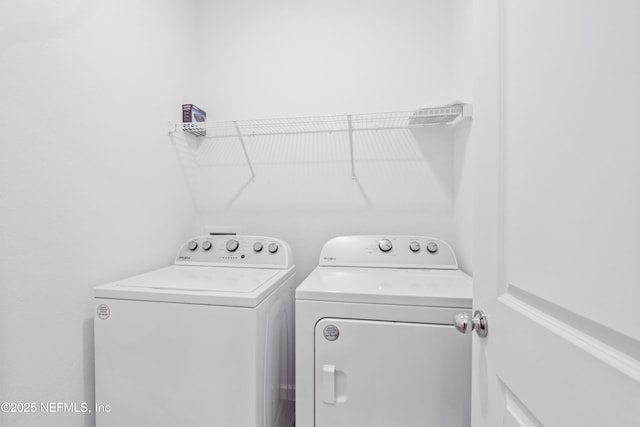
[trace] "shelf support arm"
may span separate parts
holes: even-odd
[[[350,157],[351,167],[351,171],[352,179],[356,180],[354,161],[353,135],[352,115],[347,115],[347,120],[349,140]]]
[[[238,124],[237,121],[233,121],[234,125],[240,142],[249,168],[252,176],[252,180],[255,180],[255,175],[253,167],[249,157],[248,154],[242,134]]]

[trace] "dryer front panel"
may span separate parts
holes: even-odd
[[[329,318],[324,318],[317,323],[315,329],[315,427],[350,427],[358,425],[373,427],[401,426],[406,427],[444,426],[459,427],[470,425],[470,400],[471,336],[459,334],[452,326],[429,324]]]

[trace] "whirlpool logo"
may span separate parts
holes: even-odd
[[[100,304],[97,308],[97,315],[99,319],[105,320],[109,318],[110,316],[110,309],[108,305],[104,304]]]

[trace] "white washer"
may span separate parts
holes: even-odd
[[[326,243],[321,252],[319,265],[296,290],[296,427],[386,427],[395,426],[412,427],[439,426],[454,427],[470,425],[471,360],[471,338],[456,331],[452,324],[454,315],[461,312],[471,313],[471,278],[459,270],[453,249],[446,243],[436,238],[407,236],[348,236],[333,239]]]
[[[268,427],[292,426],[294,422],[294,390],[293,296],[295,268],[290,247],[283,240],[252,236],[201,236],[186,242],[179,250],[174,265],[95,288],[95,345],[96,419],[97,427],[253,426]]]

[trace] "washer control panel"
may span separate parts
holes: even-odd
[[[240,266],[245,267],[268,268],[281,268],[286,269],[294,265],[290,247],[287,243],[279,239],[261,236],[239,236],[235,235],[227,236],[215,236],[200,236],[190,239],[182,245],[175,259],[175,264],[182,265]]]
[[[450,245],[440,239],[426,236],[382,236],[369,235],[365,236],[346,236],[334,238],[326,243],[321,252],[319,265],[326,266],[408,268],[439,269],[457,269],[458,265],[454,252]]]

